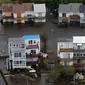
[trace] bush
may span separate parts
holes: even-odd
[[[62,76],[63,78],[66,82],[67,83],[70,81],[73,76],[75,72],[75,68],[73,67],[67,67],[60,64],[56,64],[52,71],[47,77],[47,81],[50,82],[56,82],[60,77],[60,81]]]
[[[65,75],[73,75],[75,72],[75,68],[73,67],[64,67],[62,73]]]

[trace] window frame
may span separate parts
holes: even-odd
[[[40,11],[38,14],[39,17],[42,17],[42,13]]]
[[[18,54],[18,57],[21,57],[22,56],[20,51]]]
[[[34,40],[34,44],[36,44],[36,40]]]
[[[62,13],[62,17],[66,17],[66,13]]]
[[[33,40],[30,40],[31,44],[33,44]]]

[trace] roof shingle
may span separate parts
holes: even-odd
[[[21,4],[25,6],[24,7],[25,11],[31,11],[32,9],[32,7],[33,3],[25,3]]]
[[[11,3],[9,4],[2,4],[2,8],[1,6],[2,12],[12,12],[12,5],[14,4]]]
[[[25,11],[24,6],[21,4],[14,4],[13,7],[13,13],[24,13]]]
[[[79,13],[85,13],[85,5],[80,5],[79,11],[81,12]]]
[[[67,13],[71,11],[71,6],[67,4],[59,4],[59,8],[58,12],[61,13]]]

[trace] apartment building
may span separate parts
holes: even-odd
[[[57,56],[60,57],[60,64],[67,66],[73,66],[73,49],[72,51],[73,47],[72,39],[61,39],[63,38],[57,40]]]
[[[11,3],[9,4],[2,4],[1,6],[2,14],[3,22],[13,22],[13,18],[12,7],[13,4]]]
[[[74,58],[74,67],[78,70],[83,71],[81,70],[85,70],[85,36],[74,36],[73,39],[73,44]]]
[[[34,22],[36,23],[41,22],[42,23],[46,22],[46,8],[45,4],[33,4],[34,14]]]
[[[8,48],[9,58],[7,60],[7,69],[19,69],[17,68],[22,69],[22,68],[25,69],[26,67],[26,59],[25,48],[26,50],[24,40],[23,38],[9,38],[8,41]]]
[[[81,4],[82,6],[82,3],[71,3],[69,4],[71,8],[70,21],[71,24],[77,23],[76,24],[78,23],[79,25],[80,21],[80,12],[79,9]]]
[[[34,35],[24,35],[23,37],[25,41],[26,49],[26,53],[28,54],[33,53],[37,54],[40,53],[40,35],[36,34]]]
[[[80,26],[85,26],[85,5],[80,5],[80,10],[79,8],[80,14]]]
[[[14,21],[13,19],[14,23],[25,23],[24,17],[25,15],[25,10],[23,5],[21,4],[14,4],[13,7],[13,17]]]
[[[58,23],[59,25],[64,24],[69,24],[70,22],[70,15],[71,9],[70,5],[66,4],[59,4],[58,15],[59,13],[58,19]]]
[[[9,38],[8,41],[8,49],[9,59],[8,57],[6,61],[7,63],[7,69],[11,70],[22,69],[22,70],[27,69],[33,65],[38,65],[38,56],[40,55],[38,55],[40,52],[40,37],[37,33],[36,35],[24,35],[23,37],[17,38]]]
[[[25,17],[25,22],[28,22],[33,21],[34,17],[33,4],[34,3],[22,3],[22,5],[24,5],[25,12],[25,16],[24,19]]]

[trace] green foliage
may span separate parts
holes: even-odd
[[[11,1],[9,0],[0,0],[0,4],[5,3],[9,3]]]
[[[75,72],[75,68],[73,67],[64,67],[62,72],[63,74],[68,76],[69,74],[69,76],[74,74]]]
[[[49,80],[49,82],[52,81],[56,82],[60,76],[60,75],[64,74],[62,75],[67,76],[68,79],[69,76],[73,76],[73,75],[75,72],[75,68],[73,67],[67,67],[60,64],[56,64],[51,73],[48,75],[47,80]]]
[[[85,3],[85,0],[0,0],[0,3],[8,3],[10,1],[17,1],[24,2],[28,2],[41,3],[60,3],[58,4],[63,3]]]

